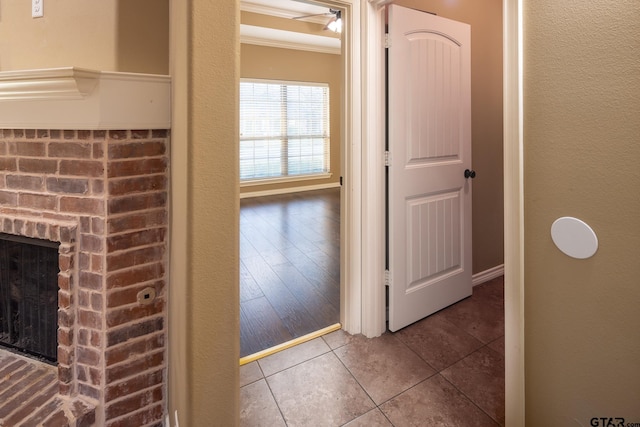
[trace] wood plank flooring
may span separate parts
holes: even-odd
[[[243,199],[240,205],[240,314],[241,358],[339,322],[340,296],[340,188],[308,192]]]

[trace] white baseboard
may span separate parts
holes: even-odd
[[[472,275],[472,286],[476,286],[498,277],[504,275],[504,264],[502,264],[486,270]]]
[[[311,191],[324,189],[335,188],[341,187],[338,181],[333,183],[321,184],[305,186],[285,188],[276,189],[242,193],[240,195],[240,199],[255,197],[259,197],[282,194]]]

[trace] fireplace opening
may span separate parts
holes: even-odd
[[[57,360],[58,296],[59,250],[60,243],[0,233],[0,345],[19,351],[54,364]]]

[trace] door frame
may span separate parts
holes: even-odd
[[[504,205],[505,323],[505,391],[506,425],[525,426],[525,374],[524,283],[524,209],[523,162],[524,158],[523,143],[523,52],[523,0],[503,0],[503,71],[504,139],[503,143],[504,181]]]
[[[525,420],[524,335],[524,248],[523,163],[523,0],[503,0],[503,68],[504,140],[503,145],[504,167],[504,201],[505,329],[505,392],[506,426],[524,426]],[[367,142],[362,147],[362,235],[367,237],[366,244],[362,244],[362,267],[384,266],[383,258],[384,236],[379,235],[384,226],[382,194],[384,190],[382,159],[384,130],[382,125],[376,123],[384,108],[382,39],[384,27],[383,6],[394,0],[368,0],[364,9],[361,32],[363,36],[363,94],[362,98],[364,130]],[[370,338],[384,332],[385,315],[383,269],[377,268],[363,268],[362,281],[362,333]]]

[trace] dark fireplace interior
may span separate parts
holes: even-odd
[[[50,241],[23,237],[0,233],[0,345],[55,364],[57,358],[58,298],[59,243]]]

